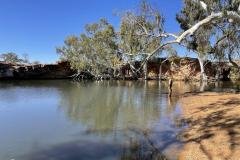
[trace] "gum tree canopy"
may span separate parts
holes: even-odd
[[[64,46],[57,48],[57,51],[60,55],[62,60],[68,60],[70,63],[73,69],[75,69],[79,72],[87,72],[92,74],[96,76],[101,74],[109,68],[115,68],[118,66],[119,62],[116,51],[118,47],[116,43],[117,37],[115,32],[113,26],[108,23],[105,19],[101,19],[98,23],[90,24],[86,25],[85,30],[86,28],[86,33],[79,36],[79,37],[75,36],[71,36],[66,39],[64,43]]]
[[[178,13],[176,18],[181,27],[182,31],[177,34],[167,33],[164,30],[164,19],[159,11],[143,0],[140,5],[139,9],[125,12],[122,16],[120,26],[120,31],[115,33],[113,26],[103,19],[100,22],[86,26],[86,33],[79,36],[72,36],[66,39],[64,46],[57,49],[63,59],[70,61],[72,67],[80,72],[81,71],[87,71],[95,75],[102,73],[107,68],[116,68],[123,63],[117,58],[119,53],[131,56],[137,55],[143,53],[145,55],[140,67],[136,69],[132,64],[132,60],[126,62],[130,65],[133,72],[139,72],[141,68],[145,68],[148,61],[155,55],[160,53],[171,45],[174,44],[180,44],[195,52],[198,58],[201,70],[202,80],[206,80],[207,78],[205,74],[204,67],[205,60],[211,55],[215,57],[227,58],[235,67],[236,65],[233,58],[238,55],[237,52],[239,50],[240,10],[240,0],[183,0],[184,4],[179,14]]]
[[[162,37],[142,36],[143,31],[144,32],[148,32],[150,34],[163,32],[163,29],[164,19],[160,12],[156,9],[155,9],[146,1],[141,1],[141,2],[137,9],[136,9],[132,11],[127,11],[123,13],[121,17],[120,34],[120,44],[119,44],[121,52],[135,55],[141,53],[148,53],[152,52],[155,48],[161,44]]]
[[[230,26],[233,26],[233,28],[239,30],[240,14],[240,0],[224,0],[226,1],[218,0],[184,0],[184,6],[181,11],[181,13],[177,15],[177,19],[181,25],[183,32],[177,35],[170,33],[165,33],[164,31],[160,33],[153,33],[143,26],[139,25],[142,29],[140,35],[144,36],[159,37],[165,38],[163,43],[157,47],[148,55],[143,63],[143,65],[154,55],[158,53],[162,50],[167,46],[173,44],[179,44],[184,45],[197,53],[201,68],[202,78],[204,81],[207,78],[204,71],[204,59],[206,55],[210,52],[212,52],[216,45],[218,45],[220,39],[226,36],[221,34],[219,39],[219,35],[219,26],[223,25],[230,29]],[[215,42],[210,40],[215,38]],[[137,18],[133,18],[134,19],[137,23]],[[138,35],[140,33],[135,33]],[[217,54],[216,52],[213,53]]]
[[[199,27],[190,37],[186,37],[186,41],[184,43],[186,44],[187,48],[193,50],[197,55],[200,64],[202,76],[204,80],[207,78],[204,71],[204,62],[209,54],[214,54],[214,57],[223,57],[228,54],[231,57],[239,46],[239,32],[238,34],[240,23],[239,15],[240,9],[240,0],[200,0],[184,0],[184,6],[176,18],[180,24],[181,28],[185,31],[189,30],[194,29],[194,25],[202,21],[202,22],[207,21]],[[231,43],[227,43],[227,41],[231,41]],[[231,58],[228,59],[231,60]]]
[[[136,57],[138,56],[143,58],[144,59],[149,54],[154,51],[156,47],[160,45],[162,41],[162,37],[146,36],[142,34],[146,32],[150,34],[155,34],[163,32],[163,29],[164,19],[160,12],[144,0],[140,2],[140,5],[134,10],[124,12],[121,16],[121,21],[119,39],[119,52],[123,54],[127,55],[131,57]],[[127,63],[129,63],[131,67],[132,71],[136,73],[139,72],[142,67],[138,68],[136,68],[131,64],[132,62],[131,61]],[[147,67],[145,64],[144,67],[145,79],[147,79]]]

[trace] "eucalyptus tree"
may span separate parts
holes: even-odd
[[[155,48],[161,44],[162,38],[162,37],[147,36],[143,33],[147,32],[149,34],[154,34],[163,32],[163,29],[164,19],[160,12],[148,3],[147,1],[143,0],[140,4],[138,8],[132,11],[127,11],[122,15],[121,20],[119,42],[119,49],[122,53],[131,57],[137,57],[135,56],[140,55],[144,58],[155,49]],[[145,63],[144,67],[145,79],[147,79],[147,63]],[[130,60],[130,62],[129,62],[133,72],[138,72],[139,70],[132,65]]]
[[[167,39],[153,50],[144,60],[143,65],[153,56],[158,53],[162,50],[168,45],[177,44],[184,45],[189,48],[195,49],[195,51],[198,51],[199,58],[201,62],[204,62],[204,58],[206,53],[210,50],[212,45],[211,38],[214,32],[215,26],[222,23],[239,25],[240,17],[240,0],[228,0],[224,1],[216,0],[184,0],[184,6],[180,14],[177,18],[180,23],[181,21],[181,26],[184,31],[178,34],[166,33],[163,31],[156,33],[149,32],[149,29],[145,27],[138,24],[142,29],[142,35],[154,37],[159,37]],[[204,68],[203,64],[200,63],[202,71],[202,78],[206,79]]]
[[[71,63],[72,68],[77,70],[78,74],[83,71],[90,73],[95,76],[100,76],[106,69],[113,68],[117,68],[120,63],[119,59],[117,56],[117,52],[118,48],[117,43],[117,38],[116,34],[112,25],[108,23],[106,19],[102,19],[97,23],[89,24],[85,26],[86,33],[82,34],[78,37],[79,36],[71,36],[66,39],[64,43],[64,46],[57,48],[57,51],[60,55],[62,60],[67,60]]]
[[[228,26],[228,28],[221,28],[222,30],[222,35],[225,35],[220,38],[212,49],[212,51],[217,58],[223,61],[224,61],[228,60],[232,67],[231,69],[233,74],[235,74],[234,77],[238,79],[240,78],[240,64],[238,63],[240,59],[240,51],[239,53],[240,47],[240,28],[235,26]]]
[[[227,29],[230,29],[229,26],[236,25],[233,21],[233,19],[227,17],[226,14],[231,10],[235,11],[237,14],[239,5],[239,1],[234,0],[230,0],[222,1],[218,0],[214,1],[210,0],[197,1],[191,0],[184,0],[184,6],[179,14],[177,14],[177,20],[180,24],[181,28],[185,31],[191,28],[196,23],[205,19],[210,16],[215,12],[222,12],[223,14],[222,18],[214,20],[213,22],[203,26],[196,31],[192,36],[187,38],[186,45],[189,49],[193,50],[197,55],[199,62],[201,70],[202,79],[205,80],[207,79],[205,72],[204,66],[204,62],[210,53],[212,53],[212,44],[217,44],[223,35],[218,35],[221,31],[219,26],[227,26]],[[215,52],[214,54],[219,54],[219,52]]]

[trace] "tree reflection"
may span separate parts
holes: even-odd
[[[146,84],[135,82],[93,82],[91,83],[74,83],[70,85],[66,88],[62,89],[61,103],[61,107],[67,114],[70,119],[87,125],[90,131],[103,132],[101,133],[109,132],[120,129],[120,130],[124,130],[133,127],[137,127],[146,128],[150,126],[150,124],[158,120],[161,107],[160,108],[162,98],[160,95],[159,91],[155,89],[157,87],[150,84]],[[156,90],[157,92],[151,91]]]
[[[168,82],[146,81],[142,82],[124,81],[103,81],[105,82],[76,83],[66,86],[61,90],[61,108],[67,115],[67,117],[74,121],[87,127],[86,133],[91,134],[105,136],[111,134],[114,136],[114,140],[123,142],[127,141],[126,146],[122,148],[120,159],[124,160],[133,159],[159,159],[161,160],[166,159],[168,153],[170,157],[177,157],[178,147],[182,146],[177,138],[177,134],[181,127],[176,121],[179,115],[178,106],[179,97],[186,92],[195,92],[200,90],[200,83],[194,83],[174,82],[173,87],[173,96],[169,98],[167,92]],[[171,151],[165,154],[165,152]]]
[[[171,116],[175,109],[180,95],[186,92],[195,91],[199,89],[199,85],[194,83],[174,82],[173,87],[173,96],[170,100],[167,96],[167,82],[147,81],[143,82],[123,81],[104,81],[102,82],[97,82],[73,83],[63,86],[61,90],[61,99],[60,108],[64,110],[69,118],[75,122],[79,122],[87,126],[88,130],[88,133],[110,133],[117,130],[126,130],[130,128],[135,128],[148,129],[154,123],[160,120],[162,115],[167,116]]]

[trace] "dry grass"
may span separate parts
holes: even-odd
[[[200,94],[190,95],[190,94],[183,97],[181,101],[183,108],[183,115],[184,121],[188,123],[189,127],[186,129],[182,135],[183,140],[185,143],[184,147],[180,155],[180,160],[240,160],[240,94],[234,94],[212,93],[198,93]]]

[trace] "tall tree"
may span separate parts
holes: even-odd
[[[85,30],[86,28],[86,33],[80,35],[80,37],[75,36],[71,36],[66,39],[64,43],[64,46],[57,48],[57,52],[61,55],[61,58],[69,61],[72,67],[80,72],[82,71],[86,71],[96,76],[102,74],[106,69],[111,68],[117,68],[120,62],[117,56],[117,51],[118,47],[116,43],[117,39],[113,26],[108,23],[106,19],[101,19],[98,23],[90,24],[86,25]]]
[[[184,0],[184,6],[176,18],[180,25],[183,30],[186,31],[192,28],[195,24],[208,18],[213,15],[217,12],[224,15],[218,20],[217,18],[210,23],[209,22],[202,26],[193,34],[185,41],[187,47],[197,53],[201,70],[202,77],[203,81],[207,79],[205,72],[204,66],[204,62],[210,53],[213,54],[212,49],[219,41],[223,35],[219,36],[219,32],[221,32],[223,27],[228,30],[230,29],[232,25],[239,25],[239,23],[234,22],[234,20],[228,16],[223,16],[231,13],[229,12],[233,10],[235,14],[239,12],[239,7],[240,1],[236,0],[230,0],[222,1],[218,0],[214,1],[210,0]],[[219,52],[215,52],[214,54],[219,54]]]
[[[142,0],[138,8],[133,11],[128,11],[124,13],[121,19],[120,36],[120,52],[122,52],[131,56],[142,55],[144,59],[146,56],[143,55],[147,55],[155,50],[155,48],[161,44],[162,37],[149,36],[151,33],[151,35],[161,33],[163,32],[163,29],[164,19],[158,9],[153,8],[153,6],[145,0]],[[145,79],[147,79],[147,67],[145,62],[144,69],[145,75]],[[136,72],[140,70],[134,68]]]
[[[180,14],[177,18],[181,25],[183,32],[176,34],[162,32],[157,34],[152,34],[147,31],[146,30],[144,34],[147,36],[160,37],[168,38],[147,56],[144,61],[143,64],[147,62],[153,56],[158,53],[162,50],[168,45],[177,44],[185,45],[189,48],[195,48],[200,51],[201,51],[199,55],[200,60],[204,61],[205,54],[208,49],[212,50],[209,44],[208,38],[212,38],[211,34],[214,33],[214,26],[215,26],[221,23],[225,23],[228,24],[233,23],[239,25],[240,17],[240,0],[229,0],[223,1],[217,0],[211,1],[213,0],[184,0],[184,6]],[[203,34],[204,39],[200,39],[196,36],[196,34],[200,35]],[[203,74],[202,78],[205,79],[204,72],[204,67],[202,64],[202,74]],[[143,30],[147,28],[146,27],[139,25]],[[200,41],[204,41],[204,43],[199,43]],[[200,40],[198,40],[197,42],[196,38]],[[212,43],[210,39],[211,45]],[[198,44],[198,46],[194,45]]]

